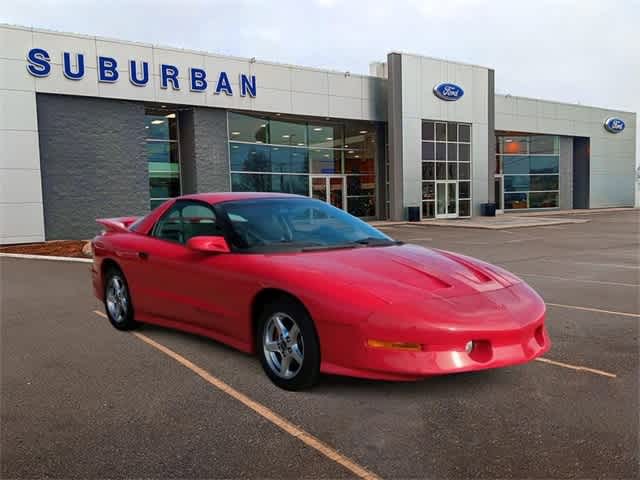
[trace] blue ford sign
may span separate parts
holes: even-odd
[[[619,133],[623,131],[625,127],[625,123],[622,119],[614,117],[610,117],[604,122],[604,126],[606,130],[612,133]]]
[[[436,85],[433,90],[435,95],[439,98],[446,101],[455,101],[460,99],[464,94],[464,90],[460,86],[450,83],[441,83]]]
[[[216,95],[224,94],[229,96],[234,95],[234,87],[226,71],[215,72],[209,77],[204,69],[194,67],[188,68],[188,72],[181,74],[177,66],[163,63],[158,66],[158,72],[160,83],[160,88],[165,89],[180,90],[185,82],[191,92],[204,92],[209,88]],[[119,81],[121,74],[128,76],[131,84],[137,87],[145,87],[149,83],[151,74],[149,62],[131,59],[121,63],[115,58],[104,56],[97,56],[97,81],[103,83],[114,83]],[[40,48],[32,48],[27,54],[27,70],[32,76],[42,78],[49,76],[53,67],[51,58],[47,50]],[[79,81],[85,77],[85,55],[81,53],[63,52],[61,66],[64,75],[68,80]],[[237,82],[240,96],[256,97],[256,76],[240,73]]]

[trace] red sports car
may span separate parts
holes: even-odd
[[[246,352],[257,353],[267,375],[277,385],[290,391],[312,386],[323,373],[389,380],[411,380],[434,375],[501,367],[529,361],[550,349],[550,341],[544,325],[545,306],[541,298],[524,282],[501,268],[455,253],[398,242],[356,218],[321,201],[295,195],[247,193],[211,193],[172,198],[143,218],[127,217],[97,220],[106,230],[94,239],[93,284],[96,296],[103,301],[113,327],[123,330],[134,328],[139,321],[208,336]]]

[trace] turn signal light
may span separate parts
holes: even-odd
[[[393,342],[377,340],[370,339],[366,342],[369,347],[393,350],[412,351],[421,351],[422,347],[420,344],[407,342]]]

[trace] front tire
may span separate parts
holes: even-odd
[[[106,272],[104,286],[105,284],[104,299],[105,309],[110,322],[117,330],[130,330],[136,327],[137,323],[134,319],[134,313],[131,298],[125,276],[118,268],[111,268]]]
[[[256,330],[256,348],[263,368],[268,377],[279,387],[288,390],[295,391],[309,388],[318,382],[320,370],[320,349],[317,334],[312,320],[302,305],[295,301],[287,298],[282,298],[268,304],[261,313]]]

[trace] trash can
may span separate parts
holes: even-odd
[[[420,207],[416,206],[412,206],[408,207],[408,221],[412,222],[416,222],[420,221]]]
[[[496,215],[496,204],[494,203],[484,203],[482,204],[481,205],[481,215],[484,216],[490,216],[495,217]]]

